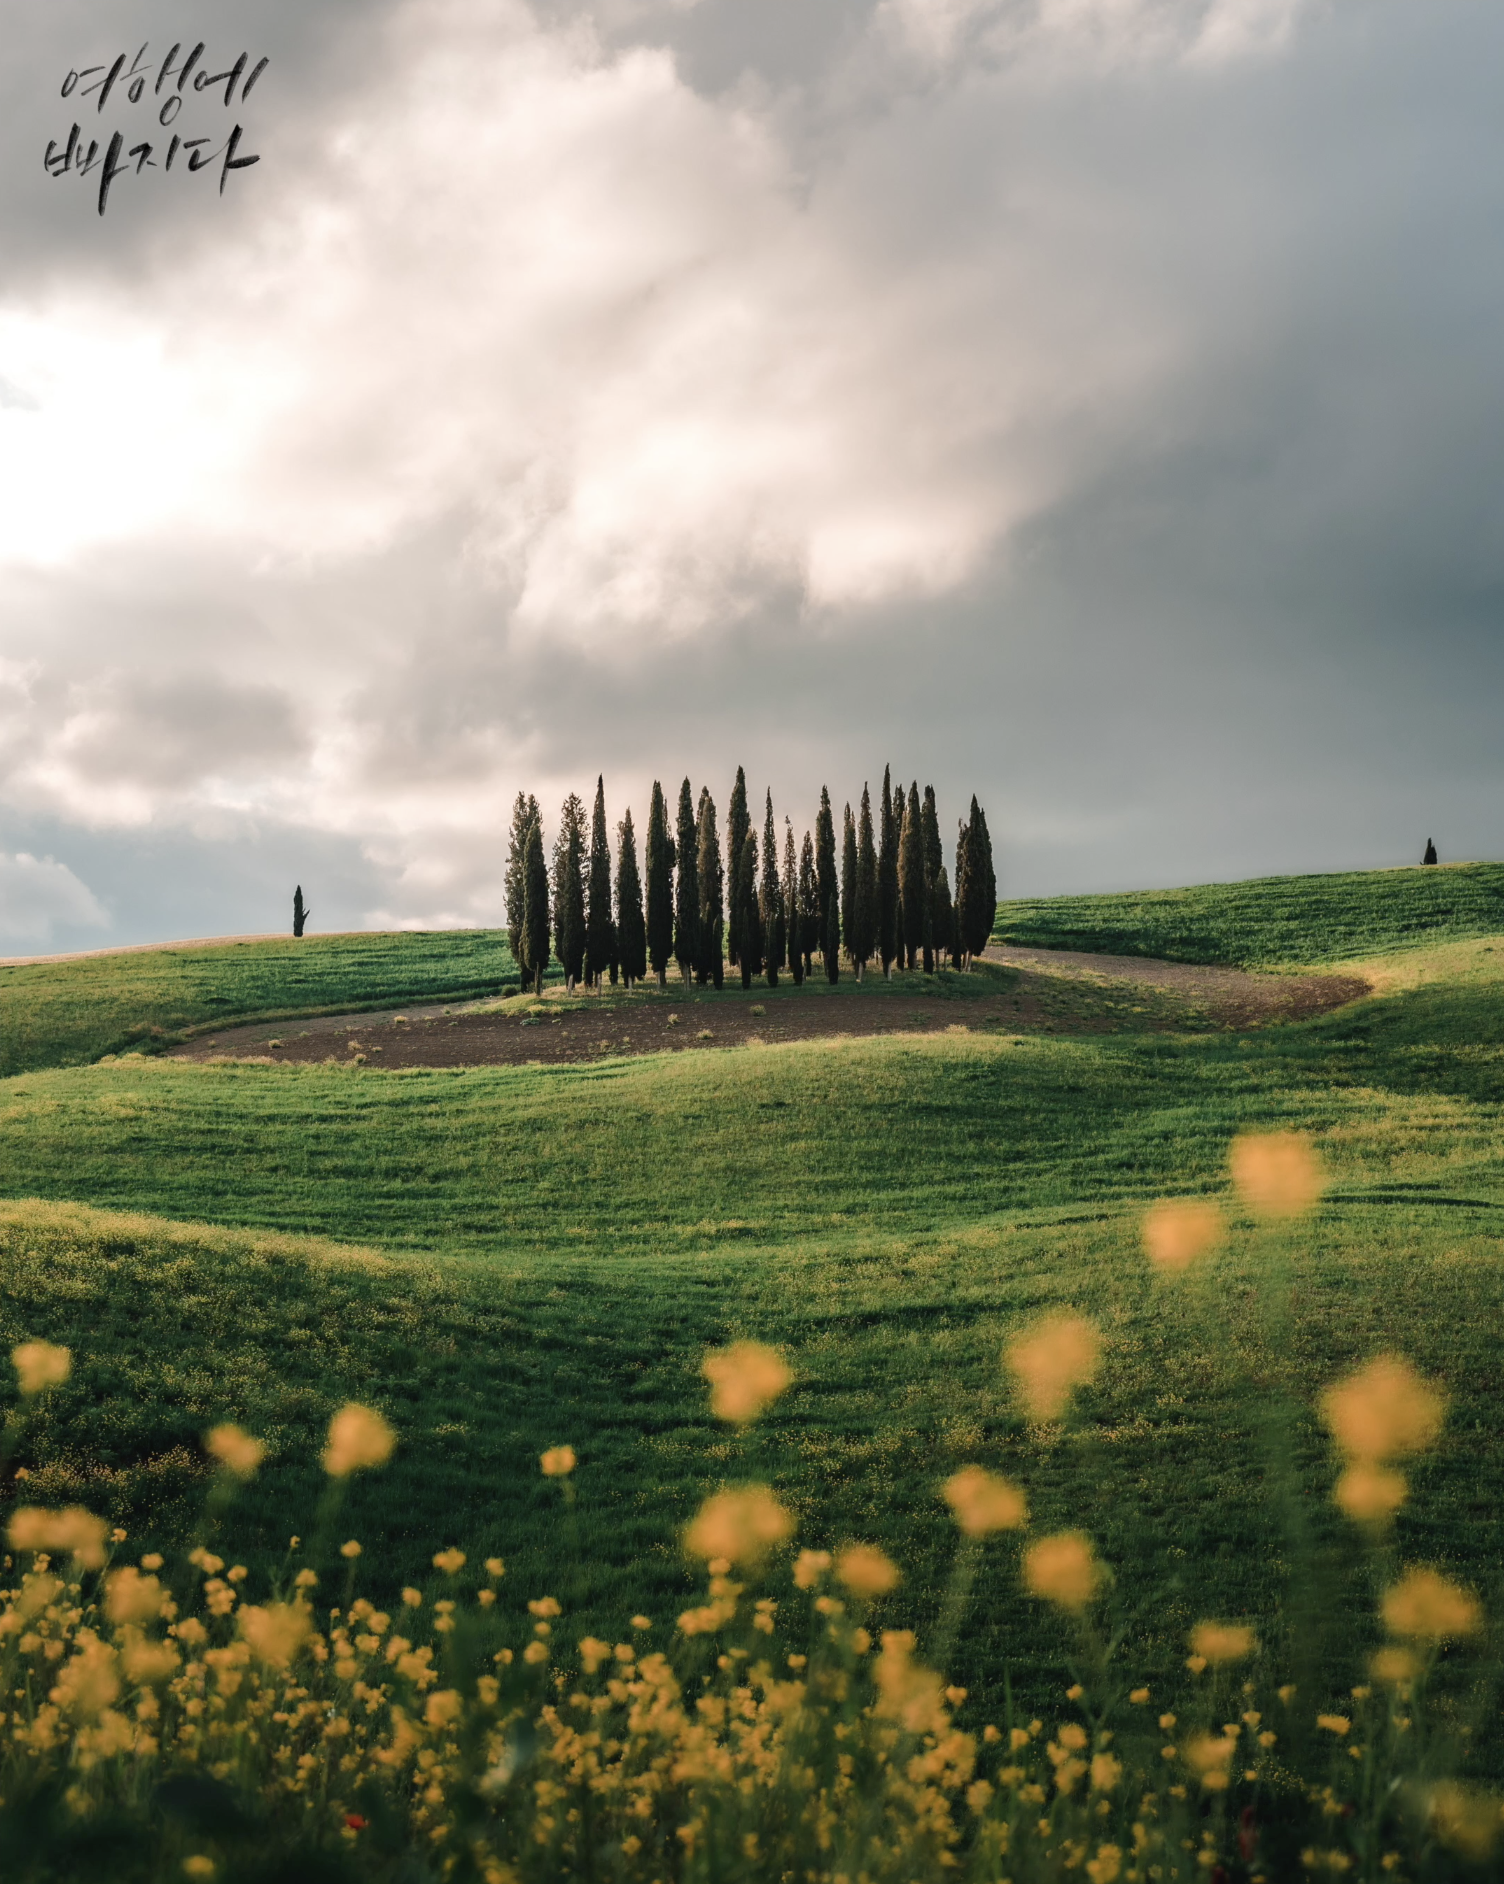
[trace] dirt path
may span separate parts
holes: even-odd
[[[1366,983],[1333,977],[1278,977],[1119,958],[1008,949],[989,953],[988,965],[971,976],[913,977],[860,989],[848,980],[833,989],[821,979],[800,988],[642,991],[564,998],[562,990],[468,1007],[405,1006],[398,1010],[221,1029],[174,1050],[177,1058],[402,1068],[575,1063],[667,1051],[690,1051],[834,1036],[910,1036],[956,1031],[1017,1035],[1220,1031],[1320,1013],[1366,992]]]

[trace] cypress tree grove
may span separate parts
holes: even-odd
[[[666,970],[673,948],[673,919],[672,844],[668,834],[666,806],[660,782],[654,780],[645,849],[646,879],[646,941],[650,964],[662,988],[666,986]]]
[[[946,869],[943,862],[935,879],[933,902],[933,921],[934,943],[937,960],[949,959],[953,967],[960,967],[960,951],[954,912]]]
[[[678,870],[674,904],[675,919],[674,956],[686,985],[692,980],[699,955],[699,925],[698,844],[694,803],[690,781],[687,777],[682,782],[678,808],[675,850]]]
[[[646,973],[646,932],[635,835],[631,813],[629,808],[618,828],[618,855],[616,889],[616,916],[617,950],[621,972],[627,987],[631,988]]]
[[[740,928],[741,944],[738,963],[743,988],[749,988],[754,975],[761,971],[761,929],[758,906],[757,883],[757,842],[755,833],[749,828],[744,841],[736,875],[735,903],[740,913]]]
[[[602,777],[598,776],[592,819],[587,886],[586,911],[585,977],[588,984],[598,987],[603,974],[615,968],[617,952],[612,906],[611,866]]]
[[[822,951],[828,983],[835,984],[839,981],[840,928],[837,896],[833,893],[827,900]]]
[[[744,770],[739,765],[728,808],[726,881],[730,900],[726,929],[726,944],[727,958],[734,967],[740,962],[741,911],[736,894],[736,884],[746,837],[750,826]]]
[[[865,967],[876,947],[879,912],[878,869],[869,788],[864,784],[860,808],[857,845],[856,887],[853,905],[853,934],[849,946],[855,962],[858,982],[863,979]]]
[[[850,805],[847,803],[844,810],[840,895],[840,910],[842,934],[846,944],[848,956],[855,961],[852,949],[858,854],[856,829]]]
[[[921,826],[923,838],[925,894],[926,898],[924,940],[924,973],[933,973],[937,948],[944,948],[935,924],[935,888],[939,871],[943,866],[943,856],[933,786],[926,785],[921,814]]]
[[[917,781],[909,789],[899,846],[899,874],[905,965],[909,971],[914,970],[924,936],[925,896],[923,842]]]
[[[537,800],[519,791],[513,809],[504,884],[509,949],[514,959],[522,965],[521,941],[525,904],[526,858],[529,826],[540,818]]]
[[[897,912],[898,908],[898,856],[899,830],[891,794],[890,768],[885,767],[880,808],[880,838],[878,854],[878,952],[885,978],[891,978],[892,964],[898,950]]]
[[[560,831],[555,842],[553,860],[554,879],[553,888],[555,950],[565,975],[567,989],[572,992],[583,971],[586,943],[584,869],[586,851],[584,806],[579,797],[571,792],[562,806]]]
[[[798,887],[801,937],[803,948],[803,971],[807,979],[811,973],[813,953],[823,945],[822,914],[818,899],[813,843],[810,832],[806,830],[801,853]]]
[[[697,844],[699,907],[699,953],[696,965],[696,979],[702,987],[708,979],[719,989],[723,982],[724,884],[715,806],[707,788],[702,788],[697,816]]]
[[[822,786],[819,811],[817,815],[815,831],[815,859],[818,924],[822,952],[827,932],[827,915],[831,899],[837,895],[839,886],[833,817],[828,789]]]
[[[770,988],[777,988],[779,971],[783,964],[785,926],[778,870],[778,855],[770,788],[767,793],[762,855],[762,873],[758,900],[762,951],[767,982]]]
[[[781,892],[786,924],[786,958],[792,980],[796,986],[802,985],[804,978],[804,955],[798,879],[792,825],[786,817],[784,859]]]
[[[528,828],[524,857],[522,922],[519,940],[520,961],[526,975],[532,980],[535,994],[541,993],[543,977],[549,961],[550,914],[548,876],[543,843],[541,817],[534,816]]]

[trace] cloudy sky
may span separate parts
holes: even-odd
[[[687,773],[723,801],[736,763],[804,828],[823,780],[840,803],[885,765],[937,786],[947,821],[975,789],[988,809],[1005,894],[1415,862],[1428,835],[1448,858],[1501,855],[1504,674],[1504,11],[1492,0],[448,0],[0,1],[0,952],[282,927],[298,880],[321,928],[497,921],[507,807],[520,786],[553,808],[604,770],[612,814]],[[49,175],[43,152],[79,121],[85,137],[153,143],[154,168],[125,170],[97,214],[99,173]],[[270,59],[248,99],[186,89],[171,130],[158,129],[162,57],[202,38],[205,73]],[[143,97],[59,95],[67,74],[145,45]],[[250,168],[162,169],[172,132],[219,152],[238,122]]]

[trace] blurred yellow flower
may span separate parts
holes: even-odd
[[[273,1603],[263,1608],[250,1605],[239,1612],[238,1623],[240,1634],[257,1657],[272,1666],[287,1667],[311,1634],[310,1612],[301,1604]]]
[[[1431,1569],[1413,1568],[1384,1594],[1381,1610],[1383,1621],[1392,1634],[1417,1640],[1440,1641],[1475,1634],[1481,1626],[1481,1608],[1473,1595]]]
[[[1475,1862],[1488,1857],[1497,1842],[1501,1827],[1501,1805],[1497,1798],[1453,1781],[1443,1781],[1432,1788],[1426,1803],[1429,1828],[1444,1845]]]
[[[247,1479],[254,1475],[265,1457],[266,1446],[234,1423],[224,1423],[213,1428],[204,1438],[205,1450],[235,1476]]]
[[[1236,1739],[1230,1736],[1200,1735],[1189,1741],[1182,1750],[1182,1756],[1188,1766],[1200,1777],[1203,1788],[1207,1790],[1224,1790],[1228,1784],[1228,1766],[1237,1744]]]
[[[1120,1780],[1122,1772],[1121,1762],[1110,1753],[1098,1752],[1092,1759],[1090,1769],[1090,1785],[1093,1790],[1106,1792],[1114,1789]]]
[[[12,1549],[70,1555],[81,1568],[95,1570],[102,1568],[106,1560],[107,1524],[83,1508],[75,1506],[56,1511],[35,1507],[20,1507],[12,1515],[7,1533]]]
[[[340,1546],[340,1554],[348,1560],[353,1560],[362,1554],[362,1547],[358,1540],[350,1539]]]
[[[882,1717],[897,1719],[910,1734],[943,1733],[949,1721],[943,1702],[942,1676],[912,1658],[916,1638],[911,1631],[885,1631],[881,1638],[881,1651],[871,1668],[878,1695],[875,1710]]]
[[[1414,1652],[1406,1648],[1390,1645],[1375,1651],[1370,1660],[1370,1672],[1374,1680],[1386,1685],[1397,1686],[1414,1680],[1420,1672],[1421,1664]]]
[[[770,1346],[751,1340],[742,1340],[707,1355],[700,1371],[711,1384],[711,1409],[716,1418],[740,1424],[755,1420],[791,1383],[793,1375],[780,1354]]]
[[[1325,1185],[1320,1162],[1307,1137],[1290,1131],[1264,1134],[1244,1134],[1231,1141],[1230,1167],[1235,1187],[1246,1204],[1258,1214],[1273,1217],[1294,1217],[1302,1214],[1318,1200]]]
[[[830,1552],[805,1549],[800,1551],[794,1565],[794,1580],[797,1587],[803,1590],[811,1589],[817,1584],[823,1574],[831,1568],[832,1558]]]
[[[160,1614],[164,1593],[160,1583],[155,1576],[143,1576],[130,1566],[112,1572],[105,1582],[105,1611],[110,1621],[118,1625],[137,1625],[146,1623]]]
[[[723,1558],[733,1563],[757,1563],[770,1549],[793,1535],[794,1519],[768,1487],[755,1485],[717,1493],[707,1499],[685,1533],[685,1544],[691,1554],[709,1560]]]
[[[94,1721],[119,1697],[121,1684],[115,1653],[109,1646],[87,1632],[81,1632],[79,1649],[65,1664],[49,1696],[54,1705],[82,1721]]]
[[[1354,1521],[1373,1524],[1386,1522],[1403,1503],[1409,1490],[1404,1475],[1374,1464],[1360,1463],[1342,1473],[1334,1488],[1334,1500],[1342,1511]]]
[[[1028,1547],[1023,1556],[1024,1587],[1032,1594],[1072,1610],[1082,1610],[1092,1602],[1101,1580],[1101,1571],[1088,1538],[1079,1533],[1062,1533],[1042,1538]]]
[[[213,1858],[203,1854],[195,1854],[184,1859],[182,1869],[187,1878],[198,1881],[211,1880],[217,1875],[217,1867]]]
[[[1339,1738],[1344,1738],[1350,1733],[1351,1723],[1349,1717],[1332,1714],[1317,1714],[1315,1723],[1318,1728],[1332,1733]]]
[[[1054,1419],[1063,1411],[1074,1388],[1094,1379],[1100,1360],[1100,1337],[1094,1325],[1078,1314],[1065,1312],[1046,1317],[1030,1332],[1016,1338],[1005,1351],[1005,1362],[1015,1377],[1018,1392],[1027,1412],[1036,1419]]]
[[[1342,1450],[1350,1459],[1374,1464],[1421,1450],[1433,1442],[1441,1430],[1445,1409],[1445,1398],[1400,1357],[1384,1354],[1322,1394],[1322,1417]]]
[[[503,1559],[493,1556],[485,1560],[485,1568],[489,1577],[497,1579],[504,1575],[505,1567]]]
[[[890,1592],[901,1579],[901,1572],[880,1549],[874,1546],[857,1543],[845,1547],[836,1555],[835,1570],[837,1578],[852,1594],[860,1598],[874,1599]]]
[[[1225,1228],[1223,1213],[1213,1202],[1197,1199],[1171,1199],[1156,1203],[1145,1215],[1142,1227],[1143,1244],[1152,1264],[1163,1272],[1177,1274],[1185,1272],[1197,1259],[1214,1249],[1222,1240]]]
[[[453,1547],[434,1554],[432,1561],[435,1568],[450,1576],[455,1576],[467,1561],[466,1554],[457,1548]]]
[[[545,1450],[540,1456],[540,1466],[544,1476],[555,1477],[567,1476],[576,1469],[577,1459],[573,1446],[563,1445]]]
[[[1257,1651],[1258,1641],[1254,1631],[1247,1626],[1222,1624],[1204,1620],[1191,1631],[1190,1644],[1194,1655],[1211,1664],[1223,1664],[1245,1659]]]
[[[395,1432],[379,1412],[358,1404],[350,1403],[341,1408],[330,1420],[327,1445],[323,1455],[323,1468],[331,1477],[345,1477],[358,1470],[371,1468],[386,1464],[397,1444]]]
[[[20,1391],[24,1397],[34,1397],[49,1388],[63,1384],[69,1376],[71,1365],[71,1351],[65,1347],[38,1340],[19,1344],[12,1350],[12,1360],[17,1373]]]
[[[1025,1495],[1019,1487],[978,1465],[967,1465],[958,1470],[944,1485],[943,1494],[954,1514],[959,1528],[968,1536],[978,1537],[1000,1530],[1021,1528],[1027,1523],[1028,1513]]]

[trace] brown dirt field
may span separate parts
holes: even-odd
[[[496,1003],[448,1009],[429,1006],[219,1029],[176,1048],[174,1058],[296,1064],[336,1063],[384,1068],[577,1063],[667,1051],[689,1051],[833,1036],[910,1036],[958,1030],[997,1034],[1099,1034],[1121,1032],[1195,1032],[1248,1027],[1318,1014],[1367,993],[1367,984],[1348,976],[1270,976],[1119,958],[1009,949],[990,951],[985,966],[972,976],[906,977],[865,990],[846,979],[834,989],[820,979],[801,988],[649,989],[566,996],[554,988],[540,1001],[520,996]]]

